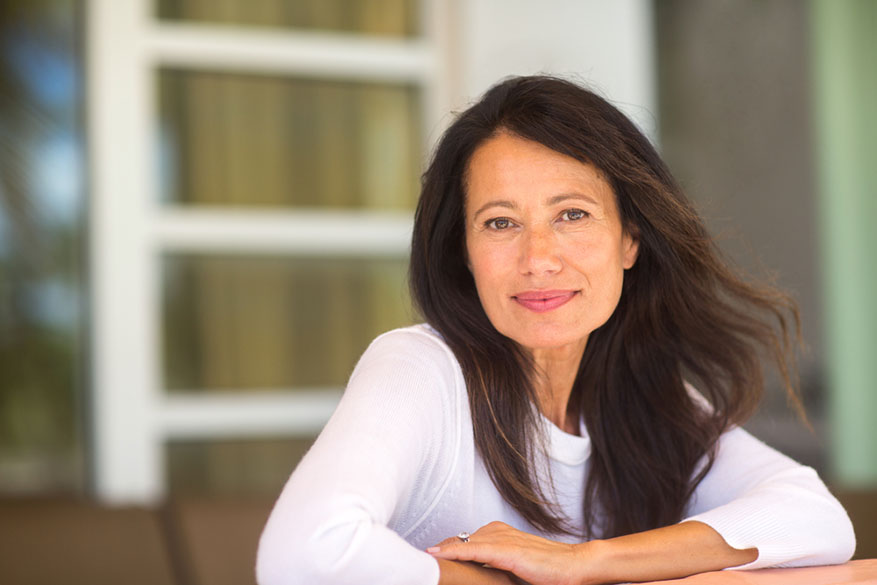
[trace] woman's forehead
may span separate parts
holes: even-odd
[[[591,200],[594,204],[605,205],[608,199],[614,201],[614,194],[604,174],[594,166],[553,150],[539,143],[508,134],[500,134],[481,144],[474,152],[468,163],[464,183],[464,189],[467,203],[481,207],[487,198],[507,202],[509,206],[520,205],[521,199],[534,200],[550,205],[573,199]]]

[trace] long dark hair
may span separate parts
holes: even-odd
[[[413,234],[410,269],[411,293],[422,315],[445,339],[460,363],[467,384],[476,446],[498,491],[530,524],[547,533],[571,533],[571,528],[539,487],[532,470],[541,445],[534,410],[533,366],[525,352],[494,328],[482,308],[465,259],[464,208],[467,165],[475,149],[501,131],[530,140],[598,168],[613,187],[624,229],[640,241],[637,262],[625,274],[620,302],[609,320],[590,335],[571,394],[568,412],[584,420],[593,445],[583,500],[586,524],[584,537],[610,537],[678,523],[691,494],[714,462],[716,441],[724,431],[750,417],[760,400],[764,384],[760,355],[765,352],[777,366],[795,405],[793,339],[799,330],[796,303],[772,286],[748,284],[723,262],[701,220],[646,137],[620,111],[594,93],[564,79],[536,76],[509,78],[490,89],[480,101],[462,113],[445,132],[424,175]],[[685,386],[690,381],[711,404],[706,408]]]

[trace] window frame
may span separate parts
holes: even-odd
[[[274,211],[168,205],[160,202],[155,147],[157,71],[162,67],[345,80],[412,83],[422,89],[424,142],[438,134],[455,84],[449,73],[449,2],[421,0],[422,37],[393,39],[351,34],[225,26],[158,21],[152,14],[152,0],[86,0],[90,178],[90,238],[92,350],[92,428],[93,486],[98,499],[108,503],[148,503],[160,500],[168,491],[164,450],[167,441],[316,435],[340,398],[341,388],[296,388],[294,392],[172,395],[163,388],[160,349],[161,297],[161,260],[168,253],[242,253],[405,258],[410,240],[411,212],[294,209]]]

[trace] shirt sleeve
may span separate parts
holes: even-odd
[[[278,585],[334,583],[437,584],[440,570],[434,558],[409,544],[387,525],[403,514],[412,514],[411,505],[427,507],[431,498],[437,497],[441,478],[453,464],[447,454],[456,452],[453,433],[444,432],[455,412],[454,373],[447,350],[427,334],[401,329],[378,338],[363,355],[333,416],[287,482],[271,514],[262,535],[257,556],[257,579],[260,585]]]
[[[714,528],[730,546],[739,549],[758,548],[758,559],[735,569],[753,569],[774,566],[806,566],[843,563],[850,559],[855,549],[855,537],[849,517],[838,501],[834,498],[813,469],[800,464],[764,444],[739,427],[720,437],[715,463],[695,491],[688,507],[686,521],[700,521]]]

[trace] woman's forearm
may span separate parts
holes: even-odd
[[[501,522],[490,523],[476,531],[466,543],[452,537],[426,550],[441,562],[449,560],[470,561],[502,569],[533,585],[594,585],[608,583],[662,580],[741,565],[754,561],[758,556],[757,548],[738,550],[728,545],[719,533],[705,523],[689,521],[667,527],[610,539],[571,544],[554,541],[520,531]],[[509,576],[499,573],[497,577]]]
[[[693,574],[746,564],[758,559],[758,550],[754,548],[742,550],[733,548],[711,527],[701,522],[691,521],[662,528],[605,540],[583,543],[581,549],[584,572],[582,584],[647,581],[684,577]]]
[[[438,559],[440,574],[439,585],[512,585],[516,582],[509,573],[495,569],[486,568],[476,563]]]

